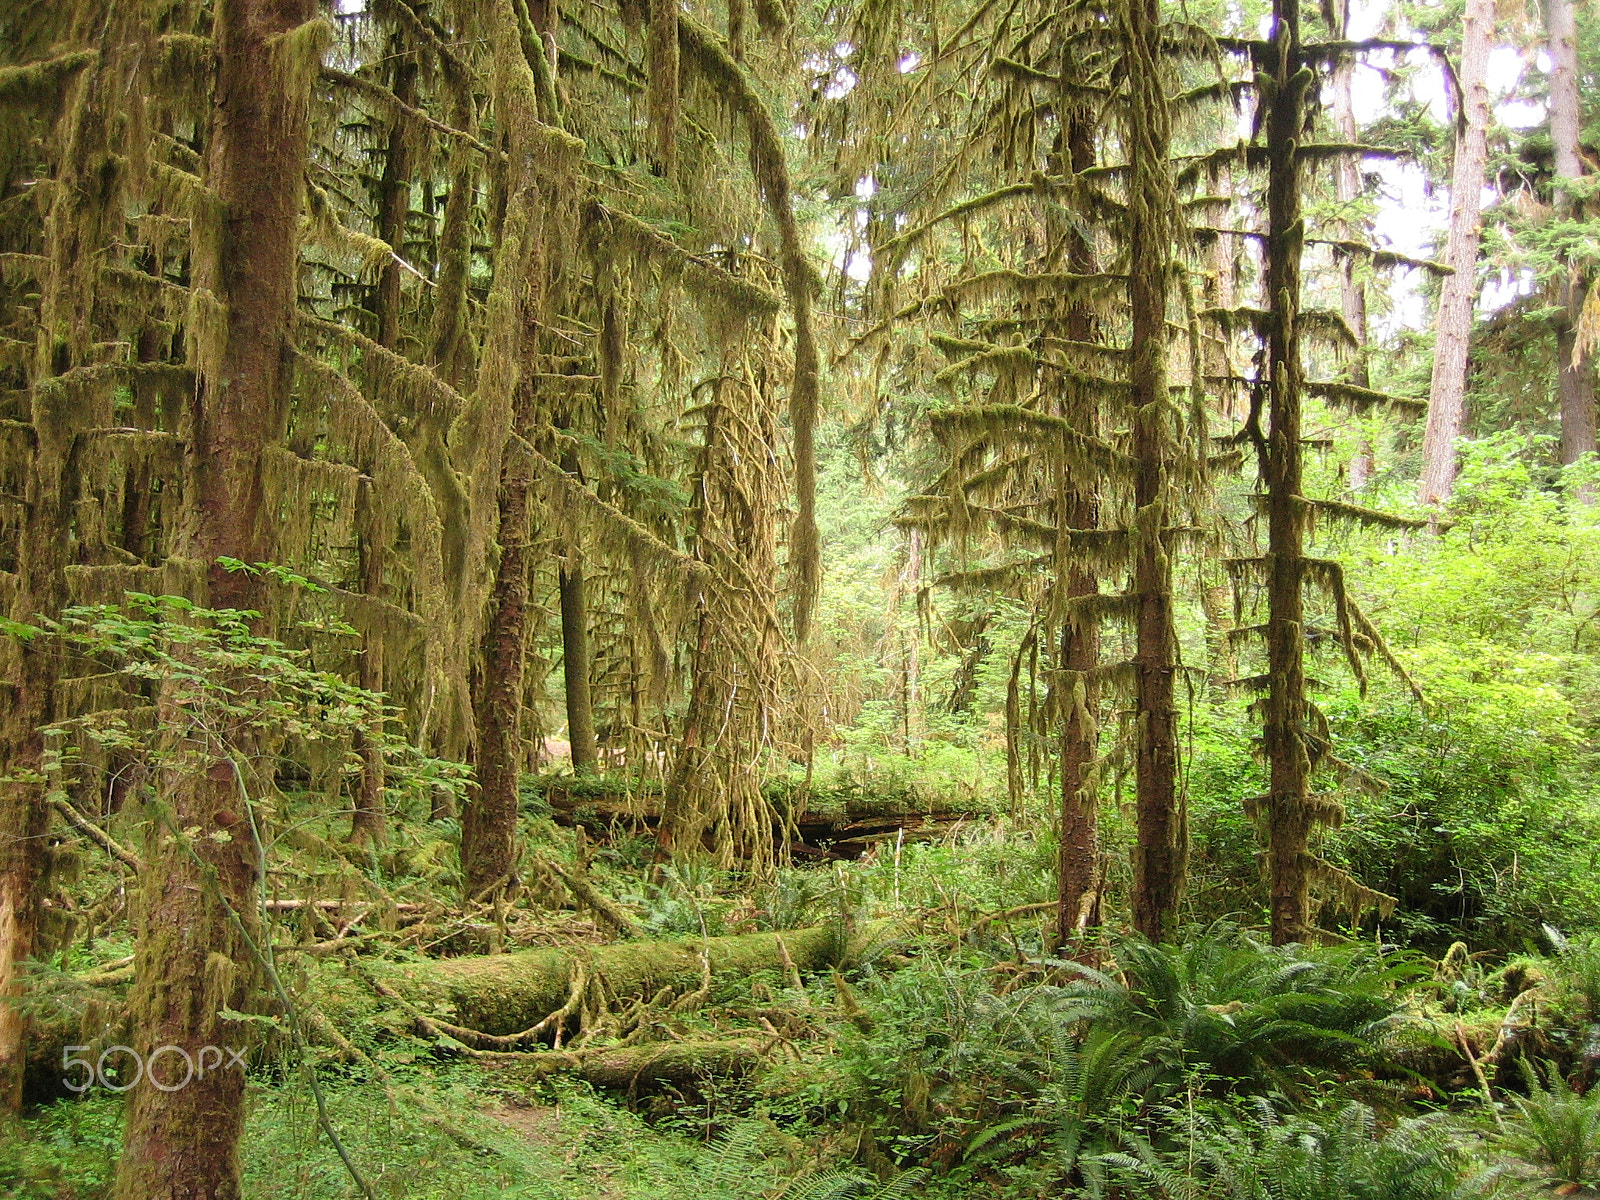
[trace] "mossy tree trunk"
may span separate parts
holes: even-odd
[[[387,841],[387,818],[384,795],[386,777],[381,742],[375,731],[357,731],[352,747],[362,763],[355,781],[356,792],[351,823],[351,840],[358,844],[376,846]],[[368,596],[382,597],[385,572],[385,549],[373,539],[362,537],[359,544],[362,591]],[[381,637],[364,637],[358,669],[360,687],[381,694],[385,689],[384,649]],[[372,508],[382,502],[371,485],[362,487],[360,502],[366,511],[365,527],[370,529],[377,524]]]
[[[1062,623],[1059,668],[1064,674],[1058,701],[1060,790],[1057,947],[1065,952],[1086,952],[1082,945],[1086,932],[1099,921],[1100,863],[1097,778],[1100,690],[1091,675],[1101,662],[1099,622],[1069,617]],[[1058,468],[1058,539],[1064,531],[1097,529],[1100,524],[1100,501],[1094,480],[1081,472]],[[1081,384],[1060,382],[1060,416],[1086,437],[1097,437],[1099,430],[1098,398]],[[1069,604],[1100,594],[1100,581],[1096,573],[1064,544],[1058,555],[1059,583]],[[1068,165],[1075,176],[1094,167],[1096,158],[1093,117],[1079,109],[1068,122],[1065,137]],[[1076,229],[1068,233],[1068,267],[1075,275],[1088,276],[1097,268],[1090,240]],[[1067,339],[1086,344],[1093,341],[1095,321],[1087,306],[1079,304],[1071,308],[1064,323]]]
[[[88,1],[74,5],[63,29],[68,44],[93,45],[99,54],[93,66],[70,80],[64,90],[56,142],[55,183],[43,233],[48,270],[41,280],[40,322],[49,335],[38,338],[29,399],[33,458],[26,476],[26,502],[17,551],[17,585],[8,617],[24,625],[58,614],[67,601],[65,571],[72,554],[72,510],[77,497],[75,453],[79,433],[94,422],[97,406],[66,381],[69,373],[92,362],[95,327],[91,319],[96,291],[93,250],[87,243],[119,196],[120,176],[114,171],[92,182],[83,176],[106,158],[112,122],[106,98],[117,75],[125,32],[120,21],[109,18],[102,5]],[[40,951],[39,928],[47,861],[48,807],[44,799],[45,741],[40,727],[54,718],[60,655],[49,639],[11,639],[10,687],[0,690],[0,891],[0,1117],[20,1109],[29,1021],[19,1001],[25,990],[22,964]]]
[[[1170,521],[1175,414],[1167,391],[1167,300],[1176,227],[1175,204],[1169,157],[1171,122],[1160,7],[1158,0],[1129,0],[1123,16],[1129,94],[1126,139],[1129,151],[1128,244],[1130,317],[1130,450],[1134,461],[1133,572],[1135,653],[1134,658],[1136,829],[1132,907],[1134,927],[1151,940],[1159,940],[1175,919],[1186,868],[1186,821],[1178,789],[1177,711],[1175,703],[1176,641],[1168,535]]]
[[[574,547],[567,563],[559,569],[558,580],[562,640],[564,697],[572,766],[576,773],[591,773],[597,769],[598,759],[597,739],[590,678],[590,647],[586,582],[583,563]]]
[[[404,254],[411,197],[413,137],[398,114],[392,121],[386,140],[376,206],[377,236],[398,254]],[[376,738],[359,733],[354,748],[361,760],[350,835],[355,843],[378,845],[387,839],[387,820],[384,808],[385,766]],[[402,326],[402,272],[399,262],[392,259],[381,266],[372,302],[377,343],[386,349],[398,350]],[[407,52],[405,38],[397,32],[389,38],[391,89],[399,102],[410,106],[416,102],[419,67],[414,55]],[[381,637],[366,637],[358,669],[361,687],[381,694],[387,687]],[[366,595],[382,598],[385,579],[385,549],[361,538],[361,586]],[[380,503],[370,487],[363,489],[363,499],[369,504]],[[363,527],[370,529],[377,523],[369,516]]]
[[[190,511],[181,538],[184,556],[207,564],[208,603],[215,608],[262,609],[258,578],[218,566],[219,556],[257,562],[269,553],[271,512],[262,485],[264,455],[285,438],[288,416],[288,349],[295,299],[309,91],[330,27],[315,22],[316,0],[231,0],[216,10],[213,29],[217,66],[205,175],[216,220],[195,222],[192,349],[198,376],[187,425]],[[156,1048],[175,1045],[197,1059],[203,1046],[248,1046],[248,1026],[221,1014],[249,1007],[258,970],[247,934],[255,925],[258,861],[244,771],[250,749],[222,725],[204,725],[187,710],[178,687],[168,684],[159,700],[171,766],[162,775],[138,908],[131,1044],[147,1064]],[[144,1081],[130,1093],[114,1192],[119,1200],[232,1200],[241,1193],[237,1146],[244,1121],[242,1070],[214,1069],[169,1092]],[[237,687],[248,697],[251,681],[243,677]],[[163,1071],[178,1060],[166,1053]]]
[[[1357,344],[1347,369],[1348,382],[1360,388],[1370,388],[1368,298],[1364,279],[1358,270],[1357,255],[1346,250],[1337,252],[1340,286],[1341,313]],[[1347,55],[1334,64],[1330,78],[1330,116],[1339,139],[1353,145],[1360,141],[1354,105],[1353,83],[1357,64]],[[1342,209],[1343,236],[1355,241],[1369,236],[1368,223],[1357,218],[1351,210],[1362,198],[1361,159],[1355,155],[1344,155],[1336,162],[1335,193]],[[1346,471],[1349,490],[1358,491],[1365,489],[1375,468],[1374,446],[1364,433],[1359,439]],[[1349,13],[1347,0],[1341,0],[1332,16],[1330,34],[1343,40],[1348,37]]]
[[[519,801],[518,787],[522,755],[521,721],[529,598],[529,469],[525,451],[513,446],[503,458],[499,522],[500,556],[483,652],[482,671],[476,696],[478,732],[476,772],[477,792],[462,818],[461,861],[464,893],[469,900],[480,900],[505,888],[515,869],[515,838]],[[524,418],[528,407],[524,401],[518,405]]]
[[[590,619],[581,543],[573,536],[567,543],[565,561],[557,568],[562,650],[564,699],[572,768],[578,773],[593,773],[598,767],[597,737],[591,682],[592,657],[589,624]],[[562,468],[568,475],[581,476],[576,456],[569,453],[562,458]]]
[[[1266,556],[1268,685],[1262,735],[1270,775],[1264,809],[1271,932],[1274,944],[1305,941],[1312,930],[1309,910],[1312,750],[1308,740],[1308,709],[1304,660],[1304,584],[1305,580],[1302,415],[1303,375],[1297,331],[1304,229],[1301,207],[1301,167],[1298,148],[1306,133],[1308,96],[1315,83],[1315,73],[1302,61],[1297,0],[1275,0],[1271,59],[1266,67],[1272,86],[1262,89],[1268,164],[1267,194],[1266,293],[1271,316],[1268,327],[1268,443],[1264,467],[1269,542]]]

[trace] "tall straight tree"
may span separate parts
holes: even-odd
[[[1363,650],[1377,653],[1408,683],[1409,679],[1370,622],[1348,595],[1340,563],[1306,553],[1314,518],[1347,521],[1384,528],[1419,528],[1423,523],[1340,502],[1306,496],[1304,408],[1308,394],[1361,408],[1395,399],[1348,383],[1307,382],[1303,353],[1304,333],[1330,325],[1327,314],[1305,307],[1302,294],[1306,222],[1303,200],[1307,164],[1366,153],[1366,146],[1311,140],[1319,63],[1350,51],[1348,42],[1302,43],[1298,0],[1275,0],[1269,37],[1248,46],[1255,61],[1256,127],[1264,137],[1266,232],[1262,239],[1264,308],[1258,311],[1263,341],[1248,432],[1259,454],[1267,537],[1266,554],[1236,564],[1260,573],[1266,597],[1266,622],[1258,631],[1265,640],[1267,674],[1248,681],[1262,693],[1262,744],[1267,766],[1267,792],[1247,805],[1262,831],[1272,941],[1280,945],[1314,938],[1313,884],[1356,914],[1366,907],[1390,908],[1394,901],[1365,887],[1314,851],[1312,832],[1342,820],[1343,809],[1335,796],[1311,791],[1315,772],[1353,773],[1332,753],[1326,720],[1307,695],[1308,586],[1317,584],[1332,602],[1334,625],[1325,639],[1342,650],[1353,675],[1364,690]],[[1351,331],[1339,327],[1338,336],[1348,344]]]
[[[22,627],[58,612],[66,594],[65,568],[71,560],[71,509],[75,496],[72,451],[75,437],[94,417],[70,390],[70,373],[90,359],[94,328],[88,317],[97,290],[88,243],[120,196],[126,177],[111,172],[94,187],[84,177],[121,131],[99,92],[119,76],[126,29],[121,21],[108,21],[100,4],[89,0],[64,8],[56,46],[18,46],[25,53],[74,47],[48,63],[76,62],[45,75],[45,93],[34,101],[61,114],[52,132],[44,121],[40,140],[55,151],[46,165],[57,179],[38,243],[14,248],[43,254],[47,265],[40,283],[40,328],[35,349],[28,425],[34,458],[26,475],[26,503],[17,552],[17,584],[9,616]],[[16,1111],[21,1105],[26,1043],[26,1009],[17,1001],[23,992],[22,964],[37,951],[49,810],[40,796],[45,746],[40,727],[54,717],[59,657],[45,638],[12,640],[11,683],[0,719],[0,1115]],[[34,165],[25,160],[5,163],[8,176]]]
[[[1101,887],[1101,849],[1099,832],[1098,757],[1100,688],[1094,674],[1101,661],[1099,622],[1068,617],[1061,626],[1059,656],[1062,679],[1058,693],[1060,799],[1057,872],[1058,898],[1056,940],[1059,951],[1085,954],[1084,936],[1098,923]],[[1069,542],[1073,531],[1091,531],[1100,528],[1100,496],[1092,475],[1071,470],[1058,472],[1058,538]],[[1096,166],[1096,146],[1089,112],[1064,97],[1066,168],[1075,177]],[[1069,605],[1087,603],[1100,592],[1100,581],[1092,563],[1065,545],[1058,556],[1063,565],[1062,598]],[[1098,409],[1087,387],[1059,382],[1057,416],[1091,438],[1099,435]],[[1074,227],[1068,234],[1067,264],[1072,274],[1086,278],[1095,272],[1094,246],[1083,231]],[[1095,317],[1090,305],[1080,302],[1069,307],[1062,331],[1069,340],[1089,345],[1095,338]]]
[[[1436,505],[1450,498],[1457,469],[1457,442],[1463,429],[1470,340],[1477,294],[1477,265],[1481,232],[1479,223],[1481,195],[1486,180],[1487,130],[1491,114],[1486,69],[1495,25],[1495,0],[1468,0],[1464,17],[1461,62],[1457,73],[1461,95],[1451,175],[1451,208],[1444,263],[1452,271],[1443,281],[1435,325],[1435,348],[1418,497],[1424,505]]]
[[[473,435],[500,448],[482,459],[498,480],[493,527],[499,550],[485,624],[482,666],[473,687],[478,739],[478,789],[462,816],[461,865],[466,897],[479,900],[503,890],[515,874],[518,785],[523,763],[521,725],[528,619],[530,504],[536,450],[529,440],[549,417],[540,407],[549,401],[539,383],[542,360],[539,334],[553,308],[556,244],[574,216],[571,174],[582,143],[558,127],[549,97],[542,98],[535,70],[545,62],[541,44],[525,52],[511,0],[502,0],[493,7],[496,42],[493,97],[503,125],[508,161],[504,179],[505,207],[485,341],[472,414]]]
[[[1158,940],[1176,916],[1187,860],[1186,819],[1178,788],[1177,643],[1170,555],[1177,415],[1168,392],[1168,302],[1175,240],[1180,232],[1171,163],[1171,61],[1165,50],[1160,0],[1129,0],[1120,8],[1128,97],[1122,136],[1128,152],[1127,238],[1130,329],[1128,413],[1134,489],[1134,512],[1130,525],[1132,565],[1130,595],[1134,610],[1136,840],[1133,852],[1133,923],[1149,939]]]
[[[850,63],[868,81],[850,108],[864,129],[840,140],[843,171],[876,170],[851,154],[904,155],[927,174],[909,197],[893,196],[903,229],[874,243],[871,301],[884,318],[859,340],[873,345],[894,322],[917,319],[949,363],[929,381],[951,397],[929,421],[944,453],[925,493],[909,498],[901,523],[928,530],[933,553],[953,552],[962,569],[938,573],[937,582],[969,592],[1003,594],[1030,612],[1029,626],[1013,659],[1007,704],[1008,779],[1015,796],[1052,768],[1059,788],[1058,945],[1092,954],[1082,936],[1098,917],[1101,857],[1097,818],[1101,705],[1111,695],[1129,709],[1122,740],[1137,781],[1135,913],[1140,929],[1158,938],[1173,920],[1183,882],[1186,838],[1178,765],[1172,552],[1181,483],[1198,478],[1191,422],[1168,386],[1174,344],[1168,304],[1179,277],[1174,242],[1183,236],[1170,154],[1176,52],[1158,2],[1103,11],[1089,4],[978,11],[959,52],[940,56],[937,27],[911,19],[893,36],[866,10],[851,40],[865,48]],[[910,129],[906,93],[971,114],[953,133]],[[1104,662],[1100,626],[1111,619],[1126,629],[1127,659]],[[930,64],[925,75],[900,71],[908,37]],[[914,378],[927,369],[926,358],[889,359],[889,368]],[[922,294],[907,304],[895,294],[903,280]]]
[[[1579,322],[1589,285],[1577,263],[1562,263],[1556,301],[1566,310],[1557,327],[1561,463],[1568,464],[1597,449],[1594,367],[1579,335]],[[1580,149],[1580,98],[1575,16],[1572,0],[1546,0],[1548,50],[1552,64],[1549,103],[1551,140],[1554,148],[1558,215],[1571,219],[1579,212],[1579,201],[1567,185],[1584,177],[1584,167]]]
[[[1340,308],[1344,319],[1357,344],[1346,372],[1352,385],[1361,388],[1370,387],[1368,300],[1365,281],[1358,268],[1358,254],[1343,248],[1335,255],[1340,277]],[[1355,145],[1359,133],[1354,101],[1355,57],[1343,56],[1334,64],[1329,82],[1329,107],[1335,131],[1342,141]],[[1353,153],[1338,160],[1335,177],[1336,197],[1340,205],[1342,230],[1352,241],[1364,237],[1367,224],[1353,210],[1362,197],[1361,160]],[[1360,491],[1368,484],[1374,465],[1373,446],[1367,436],[1362,436],[1350,461],[1347,477],[1351,491]],[[1349,0],[1342,0],[1330,17],[1331,35],[1342,40],[1349,40]]]
[[[196,382],[186,427],[189,510],[180,537],[185,556],[206,565],[205,592],[211,608],[264,609],[258,577],[221,566],[223,556],[253,563],[270,557],[275,515],[265,489],[266,459],[287,435],[302,196],[311,86],[333,30],[316,16],[316,0],[225,0],[214,14],[215,94],[202,194],[194,199],[190,344]],[[197,1057],[204,1046],[235,1046],[247,1040],[246,1027],[223,1014],[248,1007],[259,968],[253,957],[258,861],[248,789],[258,784],[239,769],[237,748],[210,733],[202,744],[186,747],[185,765],[162,778],[137,921],[132,1045],[147,1063],[156,1047],[177,1046]],[[244,1119],[244,1074],[238,1070],[213,1070],[174,1091],[142,1086],[130,1095],[115,1188],[118,1200],[232,1200],[240,1194],[238,1147]],[[247,676],[235,684],[243,696],[253,687]],[[158,700],[161,707],[181,703],[175,694]]]
[[[1270,774],[1265,805],[1271,933],[1275,943],[1304,941],[1309,934],[1309,874],[1305,859],[1311,824],[1309,809],[1312,766],[1305,673],[1304,592],[1305,583],[1302,410],[1304,387],[1299,328],[1303,243],[1301,144],[1306,131],[1308,94],[1316,78],[1302,57],[1298,0],[1274,0],[1272,33],[1258,90],[1267,154],[1267,233],[1265,258],[1268,317],[1268,444],[1264,465],[1268,535],[1266,562],[1268,605],[1267,639],[1268,673],[1263,739]]]

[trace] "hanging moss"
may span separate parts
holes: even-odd
[[[796,509],[789,540],[789,567],[793,577],[793,625],[797,642],[806,642],[820,583],[820,553],[815,514],[815,428],[818,414],[820,366],[811,317],[816,278],[806,255],[794,211],[786,156],[774,122],[741,66],[711,32],[682,15],[678,21],[680,47],[686,58],[742,121],[750,143],[752,167],[770,213],[779,230],[783,273],[793,327],[794,350],[789,402]]]
[[[8,106],[54,104],[59,102],[61,91],[79,72],[97,61],[98,52],[90,48],[69,52],[41,61],[0,68],[0,105]]]

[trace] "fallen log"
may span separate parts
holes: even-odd
[[[569,948],[539,948],[494,955],[441,959],[372,968],[376,979],[419,1009],[446,1017],[454,1024],[499,1037],[530,1028],[563,1005],[569,994],[576,964],[580,959],[613,997],[650,999],[662,989],[693,990],[701,986],[707,958],[714,988],[718,980],[746,977],[762,970],[787,971],[788,960],[801,972],[813,972],[847,961],[852,947],[838,926],[822,926],[778,932],[746,934],[703,939],[645,940]]]
[[[599,1048],[572,1052],[550,1051],[532,1055],[482,1055],[479,1061],[496,1065],[513,1081],[524,1080],[531,1083],[554,1074],[573,1074],[598,1087],[630,1092],[651,1091],[664,1082],[683,1089],[709,1076],[735,1077],[749,1073],[759,1065],[774,1039],[758,1037],[729,1038],[645,1043],[641,1045]]]
[[[920,804],[900,796],[874,800],[858,799],[839,810],[802,810],[775,820],[772,833],[775,846],[786,847],[793,857],[804,860],[859,859],[882,843],[900,840],[906,843],[941,840],[968,821],[988,819],[992,814],[980,809],[954,809]],[[580,827],[601,838],[617,827],[647,834],[659,826],[660,797],[650,792],[632,792],[621,786],[611,791],[588,782],[580,786],[560,777],[543,779],[538,794],[549,807],[552,819],[563,826]]]
[[[568,1003],[579,962],[613,1001],[652,1001],[668,988],[684,996],[720,984],[768,970],[785,979],[844,965],[887,934],[894,922],[873,922],[853,936],[837,925],[699,939],[637,940],[597,946],[546,947],[503,954],[397,963],[358,958],[358,971],[336,961],[306,960],[315,970],[299,1003],[319,1010],[335,1029],[353,1028],[371,1019],[386,999],[359,977],[365,975],[411,1012],[499,1038],[533,1028]],[[120,969],[113,977],[79,977],[76,987],[36,997],[29,1051],[29,1094],[35,1101],[62,1094],[62,1049],[69,1044],[92,1046],[91,1054],[129,1037],[122,989],[128,978]],[[585,1051],[552,1057],[550,1069],[594,1060],[597,1077],[608,1072],[619,1079],[629,1059],[607,1059],[612,1051]],[[687,1070],[694,1053],[665,1056],[660,1070]],[[745,1049],[727,1047],[728,1064],[745,1056]]]

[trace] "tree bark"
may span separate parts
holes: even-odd
[[[188,427],[191,512],[181,540],[184,556],[208,563],[208,603],[217,608],[262,608],[256,579],[218,566],[219,555],[260,562],[272,543],[261,467],[265,450],[283,441],[287,424],[287,350],[295,300],[309,96],[294,91],[315,76],[291,58],[309,47],[289,34],[315,17],[315,0],[230,0],[216,9],[213,31],[217,64],[206,177],[221,210],[219,229],[195,231],[195,310],[210,313],[210,327],[189,330],[199,371]],[[247,935],[254,924],[256,878],[260,869],[238,762],[248,759],[249,746],[223,743],[214,732],[197,737],[178,697],[169,688],[160,698],[163,720],[173,731],[167,750],[188,752],[164,773],[157,823],[144,857],[148,867],[138,910],[132,1045],[148,1063],[153,1051],[171,1044],[196,1057],[203,1046],[247,1046],[247,1026],[220,1014],[249,1007],[258,971]],[[130,1093],[114,1192],[118,1200],[233,1200],[241,1194],[237,1148],[244,1118],[242,1070],[215,1069],[170,1092],[143,1082]]]
[[[529,555],[528,528],[529,471],[525,453],[512,446],[503,458],[499,521],[500,556],[483,653],[483,666],[478,691],[477,789],[462,816],[461,855],[464,894],[470,901],[504,889],[515,869],[515,839],[519,802],[519,783],[522,760],[521,716],[526,657]]]
[[[1058,843],[1058,908],[1056,938],[1058,951],[1092,957],[1092,949],[1083,945],[1086,932],[1099,923],[1100,847],[1095,767],[1098,747],[1100,691],[1091,674],[1100,664],[1100,631],[1097,621],[1078,621],[1068,618],[1061,629],[1060,660],[1063,693],[1058,698],[1060,795]],[[1057,522],[1066,529],[1091,530],[1100,526],[1100,505],[1093,481],[1079,479],[1074,472],[1058,469]],[[1060,416],[1089,438],[1099,435],[1098,397],[1080,384],[1061,381]],[[1066,140],[1070,169],[1076,175],[1096,166],[1095,133],[1091,115],[1080,110],[1067,120]],[[1057,581],[1069,602],[1100,594],[1098,576],[1058,550]],[[1092,244],[1075,228],[1068,233],[1068,267],[1075,273],[1088,276],[1096,267]],[[1066,337],[1086,344],[1094,337],[1094,315],[1079,304],[1066,316]]]
[[[1495,21],[1495,0],[1467,0],[1459,77],[1462,94],[1464,126],[1458,130],[1451,178],[1451,214],[1444,261],[1453,271],[1443,282],[1436,322],[1436,342],[1418,500],[1435,506],[1450,498],[1457,468],[1456,445],[1463,427],[1470,338],[1477,294],[1476,271],[1480,239],[1479,217],[1481,196],[1486,177],[1486,140],[1490,111],[1486,72]]]
[[[669,855],[684,853],[691,848],[685,831],[697,826],[690,804],[689,786],[691,777],[701,768],[706,752],[704,744],[712,625],[703,596],[698,602],[695,622],[696,640],[690,664],[690,692],[681,735],[678,740],[663,795],[661,817],[657,829],[658,844],[663,852]]]
[[[574,553],[558,572],[563,654],[563,685],[572,765],[576,773],[594,773],[598,767],[597,733],[592,698],[590,646],[586,579],[581,559]]]
[[[375,846],[382,845],[387,839],[387,816],[384,796],[386,769],[378,729],[357,731],[352,747],[361,762],[349,836],[354,844]],[[367,596],[382,597],[386,548],[377,544],[363,531],[359,545],[362,590]],[[383,639],[369,633],[365,638],[358,668],[359,685],[369,691],[381,693],[386,689]],[[364,530],[369,531],[378,524],[371,509],[377,501],[372,486],[363,484],[360,500],[365,509]]]
[[[585,949],[590,977],[602,978],[614,998],[639,997],[649,999],[664,987],[693,992],[702,984],[707,960],[713,977],[742,977],[764,970],[787,970],[787,962],[805,974],[845,962],[853,947],[865,944],[864,937],[848,938],[836,924],[794,930],[714,937],[622,942]],[[564,948],[539,948],[503,954],[440,959],[386,970],[380,979],[425,1011],[449,1013],[453,1023],[490,1035],[505,1036],[530,1028],[562,1006],[569,996],[575,957]]]
[[[563,682],[571,760],[575,774],[594,773],[598,768],[598,746],[591,684],[592,663],[586,583],[580,545],[575,541],[569,545],[566,561],[558,570],[558,579],[563,657]],[[570,475],[581,476],[580,466],[575,455],[569,452],[563,455],[561,466]]]
[[[1135,702],[1138,720],[1135,769],[1137,837],[1133,853],[1133,924],[1144,937],[1160,941],[1175,919],[1186,867],[1185,820],[1178,792],[1177,714],[1174,699],[1176,640],[1168,546],[1174,414],[1169,400],[1166,367],[1167,295],[1174,228],[1169,148],[1171,123],[1159,3],[1154,0],[1130,0],[1125,35],[1131,101],[1126,133],[1130,164],[1129,236],[1131,336],[1130,412],[1134,484],[1132,591],[1136,599]]]
[[[377,199],[377,236],[403,255],[411,188],[410,144],[404,120],[397,115],[389,129]],[[361,762],[351,826],[352,843],[376,846],[387,841],[387,817],[384,805],[386,773],[379,739],[368,732],[357,732],[353,747]],[[373,298],[377,342],[386,349],[397,349],[400,337],[402,292],[401,267],[392,259],[382,266]],[[389,52],[395,59],[391,75],[392,91],[403,104],[414,103],[418,65],[405,51],[404,38],[397,34],[390,39]],[[365,639],[358,671],[360,687],[381,694],[387,687],[381,639],[370,634]],[[360,546],[362,590],[367,595],[382,598],[386,547],[374,545],[363,535]],[[362,497],[370,505],[374,500],[369,486]],[[364,527],[371,528],[377,523],[369,519]]]
[[[1297,330],[1303,246],[1302,173],[1298,152],[1308,96],[1316,78],[1301,60],[1297,0],[1274,0],[1276,59],[1270,66],[1273,85],[1264,101],[1268,160],[1266,285],[1269,320],[1269,436],[1264,470],[1269,543],[1266,558],[1268,613],[1266,636],[1269,678],[1263,734],[1269,774],[1265,813],[1271,934],[1274,944],[1304,941],[1309,933],[1309,791],[1312,763],[1307,737],[1303,587],[1305,577],[1302,418],[1303,374]]]
[[[1069,621],[1062,634],[1061,669],[1072,682],[1069,694],[1061,696],[1060,781],[1057,948],[1067,953],[1079,949],[1087,931],[1099,923],[1100,851],[1095,763],[1098,739],[1099,689],[1089,677],[1100,660],[1099,629],[1092,621],[1077,627]],[[1069,598],[1099,594],[1098,579],[1089,571],[1070,570],[1064,582]]]
[[[24,625],[58,615],[67,601],[65,570],[72,554],[72,512],[78,493],[72,448],[90,410],[46,386],[50,380],[90,361],[97,272],[82,265],[97,260],[80,233],[104,206],[121,200],[102,180],[83,177],[106,159],[110,126],[107,104],[127,30],[98,4],[79,4],[65,26],[69,41],[97,48],[98,62],[71,84],[62,107],[70,122],[60,133],[52,202],[44,233],[50,261],[40,300],[40,327],[50,335],[41,339],[31,378],[30,419],[35,444],[17,550],[16,588],[8,617]],[[8,661],[12,676],[0,697],[0,863],[0,1118],[20,1109],[29,1023],[20,1001],[26,990],[22,964],[40,951],[39,928],[50,810],[44,800],[44,739],[40,727],[54,718],[61,655],[48,639],[8,639],[13,652]]]
[[[902,739],[904,756],[911,757],[921,740],[922,718],[920,645],[921,630],[915,626],[908,632],[902,631]],[[915,596],[923,574],[923,532],[914,526],[908,532],[906,564],[901,575],[900,593]]]
[[[1229,582],[1223,581],[1209,584],[1202,589],[1200,599],[1205,621],[1205,639],[1207,655],[1208,693],[1215,702],[1221,702],[1225,695],[1227,683],[1238,676],[1238,662],[1230,633],[1234,626],[1233,592]]]
[[[1351,385],[1369,388],[1367,296],[1363,280],[1358,276],[1356,254],[1338,251],[1342,315],[1358,344],[1346,371]],[[1354,58],[1344,55],[1334,64],[1330,81],[1331,117],[1340,139],[1349,144],[1360,142],[1353,102]],[[1342,206],[1350,206],[1361,196],[1361,161],[1355,155],[1344,155],[1336,161],[1336,197]],[[1369,440],[1363,434],[1349,463],[1347,482],[1351,491],[1360,491],[1368,484],[1374,467],[1374,450]],[[1344,236],[1353,241],[1364,241],[1369,232],[1366,222],[1357,220],[1347,209],[1342,222]],[[1332,34],[1342,39],[1348,36],[1348,10],[1346,5]]]
[[[1566,309],[1557,331],[1561,436],[1559,449],[1564,466],[1597,449],[1594,369],[1589,355],[1579,348],[1577,331],[1589,284],[1577,263],[1567,263],[1557,291],[1558,302]],[[1574,7],[1571,0],[1547,0],[1548,48],[1552,63],[1550,86],[1550,125],[1557,181],[1578,180],[1585,174],[1580,148],[1580,102]],[[1557,191],[1556,212],[1568,218],[1576,216],[1580,207],[1568,190]]]
[[[757,974],[806,975],[851,964],[866,949],[880,950],[903,934],[894,921],[873,921],[851,935],[837,924],[721,937],[625,941],[582,948],[542,947],[499,954],[427,960],[405,964],[366,960],[366,969],[382,989],[435,1018],[495,1037],[504,1037],[530,1029],[569,1001],[576,967],[582,962],[591,979],[604,979],[607,993],[616,1001],[654,999],[667,987],[682,995],[701,988],[708,965],[713,981],[746,978]],[[331,964],[319,969],[324,1015],[337,1027],[371,1020],[373,998],[363,983],[344,974],[320,975],[340,969]],[[59,1080],[63,1046],[80,1035],[75,1014],[49,1023],[28,1056],[38,1082]],[[108,980],[93,980],[105,989],[100,1003],[106,1036],[119,1036],[124,1023]],[[549,1062],[556,1069],[569,1069],[579,1059],[551,1054]]]
[[[377,213],[377,236],[401,256],[405,255],[405,236],[410,207],[412,169],[409,139],[404,119],[396,115],[389,132],[379,186]],[[400,264],[392,259],[381,268],[375,296],[376,340],[385,348],[396,349],[399,341],[402,294],[402,274]],[[392,71],[392,92],[402,103],[411,104],[415,99],[418,64],[405,50],[403,39],[397,34],[390,42],[390,54],[398,56]]]

